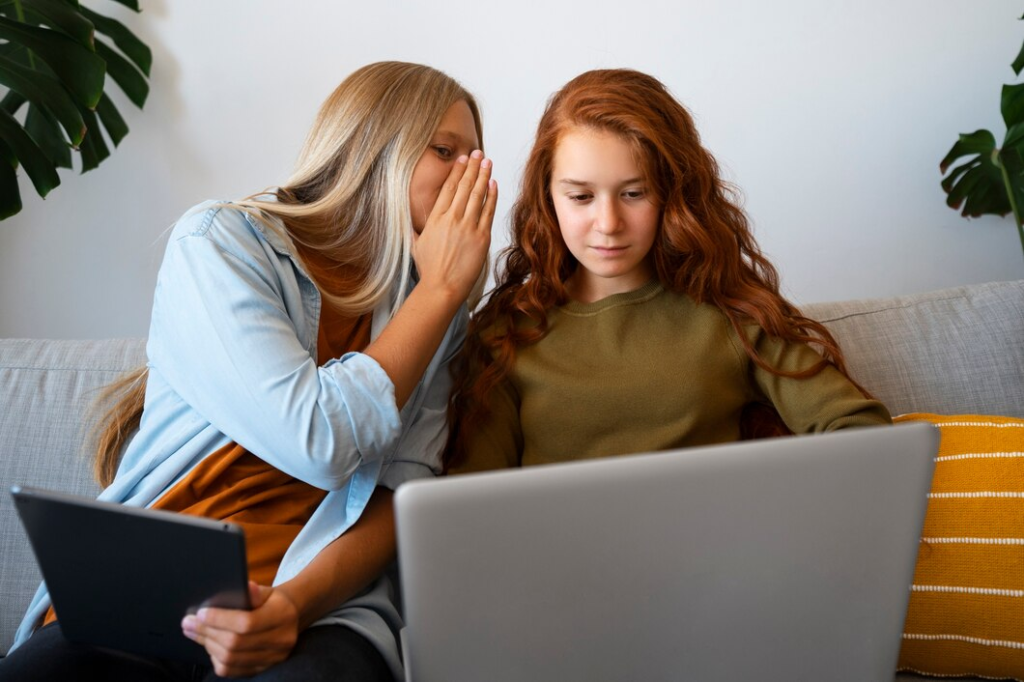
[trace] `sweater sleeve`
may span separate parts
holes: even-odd
[[[891,417],[886,407],[879,401],[867,398],[848,378],[831,365],[814,375],[803,379],[780,376],[763,369],[750,362],[751,371],[758,399],[765,400],[773,405],[789,429],[795,434],[827,432],[843,428],[892,424]],[[812,366],[821,360],[820,354],[806,344],[791,342],[772,337],[758,328],[754,341],[756,350],[763,359],[774,367],[787,371],[801,370]]]
[[[500,384],[493,389],[488,399],[488,414],[485,420],[477,425],[470,437],[465,456],[462,461],[453,465],[449,470],[452,475],[518,467],[522,464],[523,439],[519,408],[520,403],[518,393],[507,376]]]

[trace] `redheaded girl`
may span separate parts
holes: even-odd
[[[763,256],[712,155],[702,146],[690,114],[656,78],[631,70],[597,70],[579,75],[554,95],[543,114],[513,214],[512,245],[503,253],[497,285],[488,301],[471,322],[452,396],[448,468],[459,473],[718,443],[781,432],[808,433],[891,422],[886,407],[866,395],[847,375],[836,339],[820,324],[807,318],[780,295],[776,269]]]

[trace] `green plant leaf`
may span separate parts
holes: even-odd
[[[97,54],[105,60],[108,73],[121,88],[132,102],[141,109],[143,107],[149,91],[149,86],[144,77],[131,63],[100,40],[96,41]]]
[[[964,217],[975,217],[985,214],[1004,215],[1010,211],[1010,205],[1004,188],[1001,168],[996,165],[993,155],[996,150],[994,136],[988,130],[978,130],[973,133],[960,135],[958,140],[940,164],[940,168],[944,174],[955,160],[968,156],[967,161],[957,166],[942,180],[941,185],[947,195],[946,205],[962,212]]]
[[[1015,147],[1023,141],[1024,141],[1024,123],[1020,123],[1010,127],[1004,137],[1003,147]]]
[[[97,31],[108,36],[114,43],[146,76],[150,75],[152,60],[152,53],[149,47],[136,37],[133,32],[120,22],[98,14],[83,6],[80,11],[95,27]]]
[[[30,104],[25,120],[25,130],[57,168],[72,168],[71,148],[61,133],[59,124],[55,117],[44,108]]]
[[[96,54],[56,31],[22,25],[0,16],[0,37],[20,44],[27,48],[48,65],[69,90],[77,102],[89,108],[95,107],[102,93],[106,70],[106,65],[103,59]]]
[[[978,165],[979,161],[975,159],[954,168],[941,182],[941,186],[948,194],[952,189],[959,178],[970,169]]]
[[[982,129],[969,134],[961,134],[958,140],[940,163],[940,171],[944,174],[953,161],[970,154],[988,154],[995,148],[995,139],[992,133],[987,130]]]
[[[7,89],[0,99],[0,201],[0,220],[21,210],[18,166],[22,167],[42,197],[61,182],[56,167],[72,167],[72,145],[77,143],[81,154],[81,172],[92,170],[111,154],[109,144],[118,145],[128,132],[127,124],[105,90],[108,75],[140,109],[150,93],[147,77],[152,65],[152,51],[124,25],[80,5],[79,0],[0,0],[0,91]],[[138,12],[138,0],[116,0]],[[28,102],[25,118],[13,116]]]
[[[9,42],[0,45],[0,55],[10,57],[15,60],[19,60],[19,63],[28,63],[27,52],[23,46],[13,42]]]
[[[966,217],[979,217],[986,214],[992,214],[1004,216],[1012,211],[1003,181],[1001,169],[991,163],[982,165],[978,168],[979,174],[979,180],[967,195],[963,206],[962,215]]]
[[[0,111],[0,137],[11,149],[28,175],[40,196],[44,197],[54,188],[60,184],[60,179],[55,166],[46,155],[30,137],[15,118],[5,111]]]
[[[13,151],[9,146],[0,139],[0,159],[13,169],[18,168],[18,160]]]
[[[81,174],[96,168],[102,161],[109,157],[110,152],[100,132],[100,127],[95,113],[90,110],[80,110],[89,129],[80,147],[82,159],[82,165]]]
[[[1005,123],[1008,128],[1019,123],[1024,122],[1024,84],[1018,84],[1014,85],[1004,85],[1002,89],[1001,102],[1001,112]]]
[[[72,144],[78,146],[85,132],[85,125],[74,102],[60,82],[38,71],[33,71],[21,66],[9,59],[0,56],[0,83],[26,97],[30,102],[46,108],[53,113],[66,131]]]
[[[985,214],[1005,215],[1010,212],[1009,202],[1004,189],[1001,171],[988,157],[980,157],[979,162],[962,175],[959,181],[950,189],[946,204],[955,209],[962,209],[961,214],[965,217],[978,217]]]
[[[1019,149],[1014,147],[1004,147],[999,154],[999,159],[1005,173],[1004,183],[1011,200],[1011,208],[1015,209],[1015,215],[1019,215],[1024,206],[1024,159]]]
[[[42,23],[65,34],[87,49],[93,50],[94,25],[65,0],[21,0],[22,5],[38,17]]]
[[[13,166],[5,161],[0,161],[0,221],[21,212],[22,206],[16,171]],[[6,144],[0,141],[0,156],[5,160],[9,157],[13,157],[13,153]]]
[[[1011,66],[1014,71],[1015,75],[1020,75],[1022,69],[1024,69],[1024,45],[1022,45],[1021,49]]]
[[[946,203],[950,208],[959,209],[968,195],[983,178],[983,174],[979,171],[980,163],[976,160],[968,164],[969,168],[964,172],[959,180],[953,183],[949,189]]]
[[[117,2],[139,13],[141,10],[137,0],[114,0]]]
[[[1018,215],[1024,216],[1019,212],[1024,212],[1024,124],[1019,124],[1007,131],[1002,147],[998,155],[999,161],[1005,171],[1007,184],[1007,191],[1013,194],[1013,198],[1018,210]]]
[[[104,94],[97,107],[96,112],[99,118],[116,148],[123,139],[128,134],[129,129],[126,123],[108,96]]]
[[[1024,248],[1024,135],[1013,135],[1012,144],[1010,140],[1012,131],[1008,131],[1007,141],[1000,153],[1000,162],[1003,170],[1005,187],[1009,198],[1022,248]]]
[[[26,98],[16,91],[10,90],[0,101],[0,106],[9,113],[13,114],[27,101]]]

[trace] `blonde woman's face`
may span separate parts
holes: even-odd
[[[479,148],[474,117],[467,103],[461,99],[449,107],[434,134],[415,167],[410,188],[410,202],[413,226],[417,234],[421,232],[456,159]]]

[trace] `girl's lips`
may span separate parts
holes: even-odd
[[[626,250],[628,248],[625,246],[615,246],[611,247],[605,246],[592,246],[591,248],[595,251],[600,254],[607,255],[615,255],[620,253]]]

